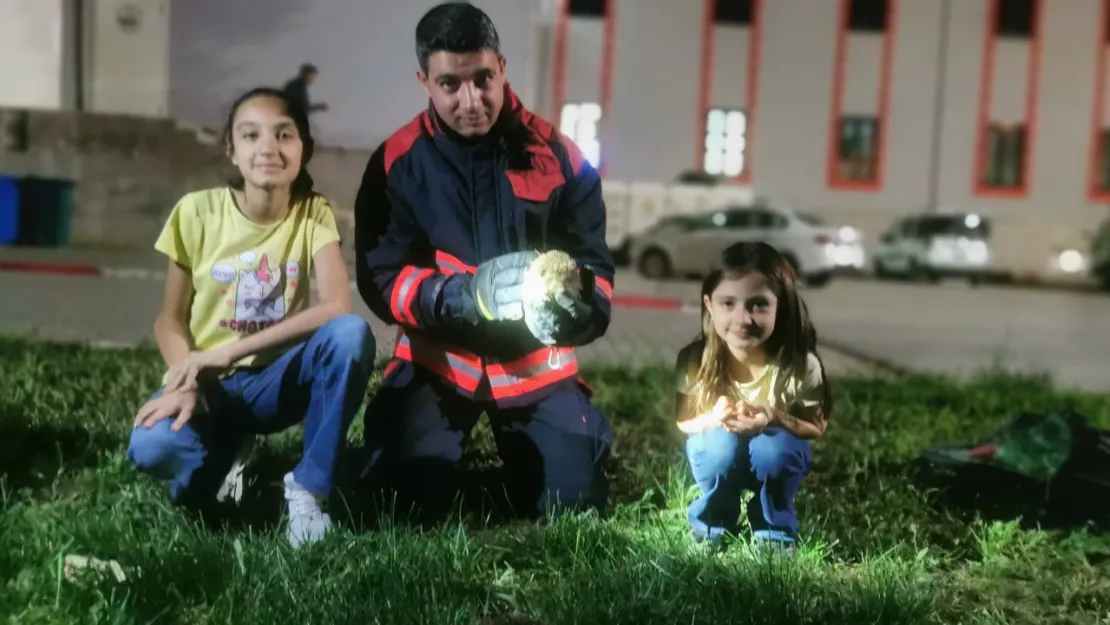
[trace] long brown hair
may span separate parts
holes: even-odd
[[[817,357],[823,377],[825,369],[817,350],[817,336],[806,306],[797,291],[797,276],[792,264],[772,246],[762,242],[741,242],[728,247],[722,254],[718,264],[703,280],[701,292],[702,302],[713,293],[725,277],[734,277],[755,271],[763,275],[778,301],[774,330],[764,344],[767,357],[795,379],[804,380],[807,372],[808,357],[811,352]],[[701,317],[701,333],[698,341],[702,346],[701,362],[690,394],[694,400],[694,414],[701,414],[711,410],[718,398],[732,396],[732,382],[728,374],[729,354],[727,346],[715,330],[708,308],[703,303]],[[829,384],[825,381],[820,413],[827,419],[831,414],[832,406]]]

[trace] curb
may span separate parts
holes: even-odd
[[[81,264],[63,264],[26,261],[0,261],[0,272],[31,273],[127,280],[163,280],[166,275],[164,271],[134,267],[115,268]],[[633,295],[613,295],[610,300],[613,307],[617,307],[644,310],[667,310],[687,313],[699,311],[696,306],[688,306],[681,298],[675,298]],[[351,290],[357,290],[357,284],[352,280],[350,284]]]

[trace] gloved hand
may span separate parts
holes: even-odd
[[[576,346],[584,335],[590,332],[593,321],[593,307],[588,303],[568,292],[564,291],[557,294],[551,299],[540,305],[533,302],[526,302],[524,308],[524,319],[529,330],[535,338],[545,345]],[[587,269],[582,269],[580,275],[582,285],[578,292],[589,293],[593,290],[593,274]]]
[[[525,251],[501,255],[479,264],[470,282],[470,289],[478,314],[482,319],[490,321],[515,321],[524,319],[523,291],[522,287],[524,271],[538,255],[535,251]]]

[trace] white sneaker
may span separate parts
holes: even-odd
[[[248,464],[255,445],[255,436],[249,436],[238,451],[232,466],[216,496],[217,501],[223,503],[230,497],[237,506],[240,502],[244,490],[243,477],[245,469]]]
[[[319,500],[295,481],[291,472],[284,476],[285,495],[288,507],[288,539],[294,548],[320,540],[331,527],[331,517],[320,509]]]

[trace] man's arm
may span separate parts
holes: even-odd
[[[584,276],[583,300],[590,310],[589,318],[567,341],[558,341],[562,345],[581,346],[590,343],[605,335],[611,318],[611,302],[615,271],[611,252],[606,241],[606,212],[602,192],[602,184],[599,174],[586,160],[576,145],[564,136],[560,138],[568,153],[571,176],[566,182],[563,198],[550,232],[553,246],[571,255],[576,261]]]
[[[452,278],[467,278],[462,275],[448,275],[434,269],[416,264],[416,258],[425,255],[429,264],[433,264],[434,252],[427,243],[423,229],[417,222],[411,208],[391,187],[386,161],[386,143],[372,154],[364,173],[355,202],[356,281],[360,295],[374,314],[387,323],[422,329],[432,329],[443,321],[450,321],[466,303],[457,301],[465,296],[466,288],[448,288],[449,297],[443,298],[445,287]]]

